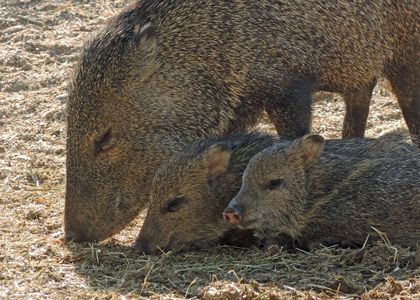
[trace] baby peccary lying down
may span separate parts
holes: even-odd
[[[254,230],[258,238],[275,238],[280,234],[288,235],[294,242],[295,246],[306,249],[310,249],[317,244],[351,246],[361,246],[369,236],[375,240],[384,233],[392,243],[413,247],[420,242],[420,155],[363,158],[340,155],[323,150],[324,138],[318,135],[308,135],[297,140],[290,146],[286,148],[277,145],[267,148],[252,158],[243,175],[243,181],[239,192],[224,211],[224,217],[232,224],[237,224],[244,228]]]
[[[237,193],[241,185],[242,174],[250,160],[254,155],[276,143],[281,149],[290,145],[293,141],[281,140],[276,136],[257,134],[244,134],[231,137],[225,140],[204,140],[190,145],[181,153],[173,157],[157,171],[153,182],[149,209],[139,235],[134,246],[146,253],[160,253],[160,249],[165,251],[174,250],[184,250],[194,248],[205,248],[221,242],[238,246],[247,246],[258,243],[251,231],[240,230],[225,222],[222,217],[223,210]],[[342,140],[330,140],[326,142],[326,151],[365,157],[371,155],[392,155],[399,153],[406,155],[418,153],[418,149],[411,143],[408,135],[398,134],[390,134],[375,140],[358,139]]]

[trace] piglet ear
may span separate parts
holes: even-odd
[[[210,180],[215,178],[224,172],[225,172],[229,165],[231,154],[231,150],[229,146],[224,143],[220,142],[212,145],[207,149],[204,156],[205,164],[207,171],[208,179]]]
[[[154,27],[151,22],[147,23],[142,26],[138,24],[134,25],[133,29],[133,33],[134,41],[139,49],[145,51],[154,52],[157,46],[157,41],[156,32]]]
[[[298,156],[302,160],[305,167],[309,166],[313,162],[317,160],[320,156],[324,148],[325,140],[321,135],[312,134],[310,135],[306,135],[301,138],[296,140],[294,144],[289,148],[288,152],[289,154]]]

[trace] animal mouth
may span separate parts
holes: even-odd
[[[185,242],[180,241],[176,239],[176,234],[172,234],[174,235],[171,235],[167,244],[163,247],[161,249],[166,252],[172,251],[177,253],[185,251],[196,250],[204,249],[209,248],[213,246],[217,243],[217,240],[211,239],[199,239],[191,241]]]
[[[258,227],[254,228],[255,235],[260,238],[275,238],[279,236],[281,234],[287,234],[282,231],[280,231],[274,230],[272,226],[264,226],[263,224]]]
[[[238,227],[242,229],[256,229],[258,224],[259,219],[248,219],[250,220],[245,220],[242,222],[238,224]]]

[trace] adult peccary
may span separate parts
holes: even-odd
[[[65,217],[65,238],[80,241],[101,240],[120,230],[137,215],[147,202],[151,180],[158,166],[188,143],[203,138],[223,136],[250,126],[255,123],[262,110],[266,110],[279,133],[289,137],[301,136],[309,131],[310,117],[310,95],[312,91],[325,90],[343,93],[347,107],[343,137],[363,136],[371,93],[376,77],[383,73],[390,81],[401,107],[408,126],[413,135],[419,133],[419,27],[420,1],[313,1],[264,1],[144,0],[134,4],[111,20],[104,29],[85,46],[71,83],[67,108],[67,166]]]
[[[257,245],[259,240],[251,240],[252,232],[238,230],[234,232],[232,226],[222,220],[222,214],[223,210],[237,193],[241,185],[241,176],[250,159],[260,151],[275,144],[282,148],[287,148],[293,141],[280,139],[273,136],[254,133],[237,135],[223,140],[216,140],[208,139],[194,143],[186,147],[184,151],[174,156],[158,169],[153,182],[151,190],[150,206],[143,225],[136,241],[135,247],[146,253],[160,253],[161,251],[178,250],[209,247],[219,242],[220,238],[228,236],[224,241],[229,244],[238,246]],[[379,138],[370,140],[360,139],[336,140],[328,140],[326,148],[330,153],[352,155],[360,157],[396,155],[413,155],[417,152],[420,159],[420,151],[407,140],[407,135],[402,133],[390,133]],[[245,238],[245,244],[240,241]]]
[[[308,135],[299,139],[292,145],[286,148],[275,146],[266,149],[252,158],[244,173],[242,185],[239,192],[224,211],[224,217],[231,224],[238,224],[242,228],[255,230],[257,238],[274,238],[280,234],[287,235],[294,241],[296,246],[309,249],[318,244],[330,245],[335,244],[346,246],[361,246],[370,234],[372,239],[386,236],[390,242],[413,247],[420,242],[420,154],[412,155],[376,158],[364,158],[333,154],[323,150],[324,140],[320,135]]]

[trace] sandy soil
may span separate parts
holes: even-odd
[[[222,247],[211,250],[180,254],[165,253],[158,257],[141,256],[129,248],[141,225],[141,217],[120,234],[100,244],[66,245],[62,244],[65,167],[65,119],[66,85],[80,48],[87,37],[128,2],[123,0],[79,1],[2,0],[0,4],[0,208],[0,299],[124,299],[146,297],[201,297],[205,299],[298,298],[304,299],[353,298],[377,298],[420,299],[420,254],[390,245],[379,244],[356,250],[322,248],[312,253],[299,252],[287,253],[278,248],[245,250]],[[375,136],[404,125],[400,111],[393,96],[380,85],[375,91],[370,114],[367,135]],[[315,117],[312,131],[321,133],[328,137],[339,137],[343,118],[343,102],[339,96],[321,94],[314,106]],[[272,130],[269,124],[262,123],[259,128]]]

